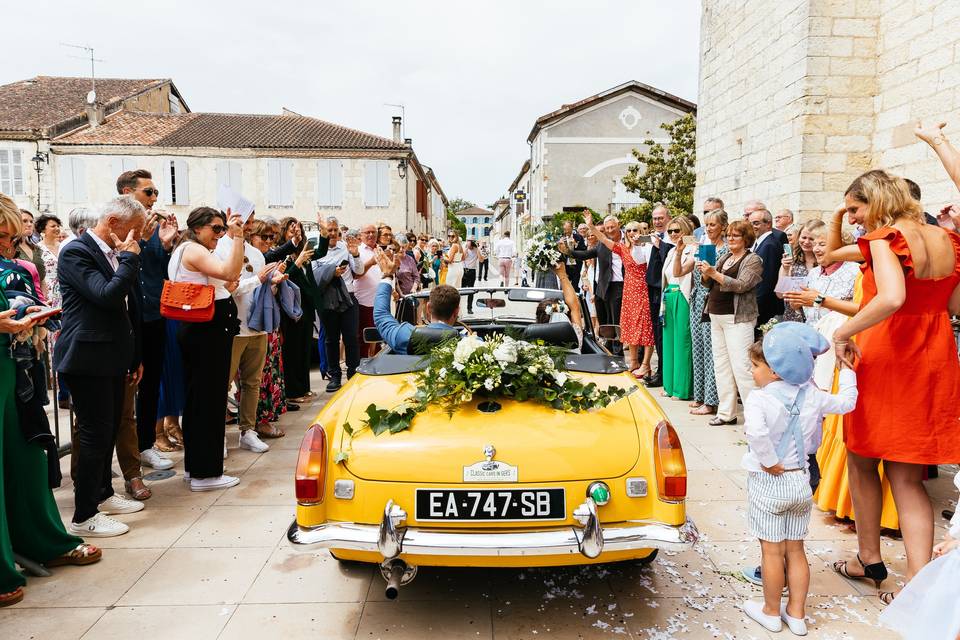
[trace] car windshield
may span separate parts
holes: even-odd
[[[526,288],[477,287],[460,289],[461,300],[460,307],[460,321],[469,326],[475,324],[485,324],[493,322],[508,325],[524,325],[536,322],[536,309],[543,300],[563,300],[562,292],[554,289]],[[407,308],[420,302],[425,302],[429,296],[429,292],[422,292],[406,297],[405,302]],[[418,314],[416,324],[426,324],[424,314]]]

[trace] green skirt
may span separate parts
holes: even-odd
[[[14,363],[5,353],[0,353],[0,593],[8,593],[27,583],[24,576],[15,569],[13,551],[33,561],[43,563],[67,553],[83,542],[80,538],[68,534],[61,519],[51,490],[48,484],[46,454],[40,447],[26,443],[19,426],[14,395],[15,378]]]
[[[690,328],[690,308],[688,302],[677,285],[669,285],[664,292],[663,361],[660,368],[662,374],[664,390],[669,396],[686,400],[692,396],[693,388],[692,343]]]

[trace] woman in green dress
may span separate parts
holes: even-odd
[[[89,564],[100,559],[101,551],[65,531],[49,484],[46,454],[39,446],[27,442],[20,427],[15,398],[15,364],[9,349],[13,336],[32,331],[34,322],[25,320],[16,320],[3,287],[15,278],[4,278],[0,285],[0,607],[14,604],[23,599],[25,578],[15,567],[14,553],[49,567],[67,564]],[[13,240],[23,232],[20,211],[9,197],[0,193],[0,255],[7,256],[12,252]],[[4,261],[2,266],[15,275],[16,263]]]
[[[692,288],[692,271],[695,263],[697,244],[685,245],[682,239],[693,235],[693,224],[687,217],[681,216],[670,220],[667,230],[669,241],[675,245],[668,253],[664,261],[662,276],[663,299],[661,305],[663,317],[663,362],[660,368],[663,375],[663,395],[678,400],[689,400],[693,392],[693,371],[692,340],[690,324],[690,299]]]

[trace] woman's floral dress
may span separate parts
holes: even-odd
[[[711,322],[701,322],[709,291],[702,283],[700,270],[695,268],[692,275],[693,286],[691,291],[690,318],[692,345],[693,375],[693,390],[692,399],[703,404],[716,407],[719,402],[715,376],[711,337]],[[717,248],[717,261],[728,252],[726,244]]]
[[[272,422],[278,420],[280,416],[286,412],[286,398],[281,345],[283,341],[278,330],[267,334],[267,353],[260,388],[260,393],[257,411],[257,424]]]

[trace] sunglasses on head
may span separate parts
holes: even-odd
[[[155,188],[145,188],[141,191],[149,197],[156,196],[154,195],[159,196],[159,190]]]

